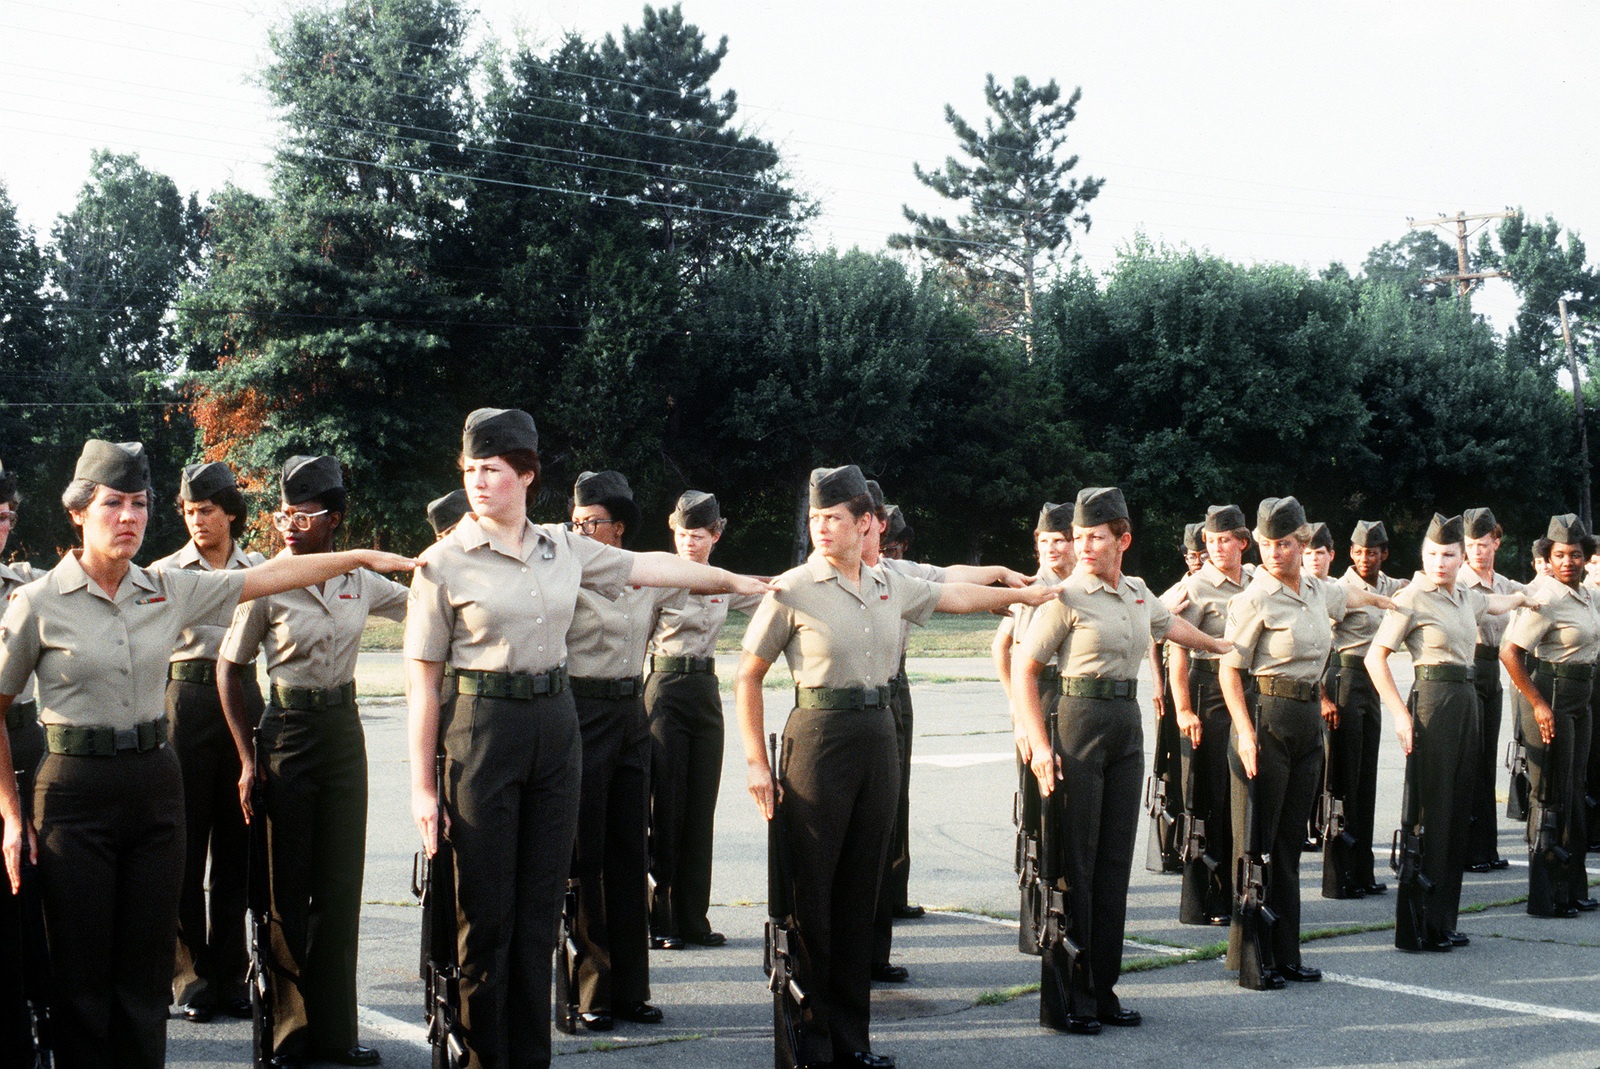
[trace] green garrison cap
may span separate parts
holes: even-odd
[[[514,409],[479,408],[468,415],[463,431],[463,454],[470,459],[482,459],[524,449],[538,452],[538,434],[533,418],[525,411]]]
[[[1487,537],[1493,534],[1498,524],[1491,510],[1487,507],[1466,509],[1462,516],[1465,537],[1476,539]]]
[[[696,490],[689,490],[681,495],[670,518],[671,525],[682,530],[690,530],[713,527],[722,520],[717,499],[711,494]]]
[[[1041,508],[1035,528],[1036,533],[1049,532],[1071,535],[1073,508],[1072,504],[1046,502]]]
[[[1336,545],[1328,525],[1323,522],[1316,522],[1312,527],[1312,535],[1307,546],[1311,548],[1326,548],[1332,551]]]
[[[86,479],[125,493],[134,493],[150,489],[150,475],[148,458],[141,442],[113,443],[92,438],[84,444],[74,472],[74,479]]]
[[[1089,487],[1081,490],[1077,496],[1073,516],[1073,524],[1078,527],[1092,527],[1108,523],[1116,519],[1129,519],[1129,514],[1122,490],[1115,487]]]
[[[237,486],[232,470],[222,461],[187,465],[183,470],[180,481],[179,496],[183,501],[192,502],[206,501],[225,490]]]
[[[1286,538],[1307,525],[1304,510],[1295,497],[1290,496],[1279,498],[1273,497],[1265,498],[1259,503],[1256,527],[1254,533],[1256,537],[1273,540]]]
[[[1214,533],[1229,533],[1248,526],[1243,511],[1236,505],[1229,504],[1225,505],[1213,505],[1208,507],[1203,526],[1204,531]]]
[[[445,495],[430,502],[427,507],[427,515],[428,521],[436,536],[442,536],[456,526],[463,517],[472,511],[469,499],[463,489],[456,489]]]
[[[1351,536],[1351,545],[1373,548],[1388,546],[1389,541],[1387,533],[1382,521],[1376,521],[1358,520]]]
[[[1204,522],[1193,522],[1185,525],[1182,541],[1183,548],[1186,553],[1205,553],[1204,536]]]
[[[333,456],[325,455],[312,457],[296,455],[289,458],[284,464],[281,476],[281,493],[284,503],[298,504],[334,489],[341,489],[343,485],[339,463]]]
[[[1435,513],[1427,530],[1426,540],[1441,545],[1449,545],[1464,542],[1462,516],[1448,517]]]
[[[1553,543],[1571,544],[1579,544],[1591,536],[1584,523],[1574,514],[1569,514],[1554,515],[1550,519],[1545,537]]]
[[[875,510],[883,510],[885,507],[885,495],[878,481],[869,479],[866,482],[867,491],[870,497]]]
[[[884,544],[892,544],[908,540],[908,533],[912,528],[906,520],[903,512],[897,504],[887,504],[885,508],[887,525],[883,538]]]
[[[810,507],[819,509],[833,507],[858,496],[870,494],[870,490],[860,469],[855,465],[846,465],[841,467],[812,469],[810,480]]]

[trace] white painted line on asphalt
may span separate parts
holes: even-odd
[[[928,765],[945,768],[959,768],[982,764],[1014,760],[1016,751],[1005,752],[925,755],[912,757],[911,765]]]
[[[1427,988],[1418,986],[1327,972],[1323,972],[1324,980],[1376,990],[1499,1011],[1600,1025],[1600,1013],[1596,1013]]]
[[[357,1006],[357,1023],[361,1027],[407,1043],[412,1046],[427,1051],[430,1046],[426,1028],[420,1025],[398,1019],[365,1006]]]

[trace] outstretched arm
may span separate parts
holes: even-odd
[[[1044,604],[1059,595],[1059,588],[1052,586],[1028,586],[1019,588],[977,586],[972,584],[955,582],[942,584],[936,611],[952,614],[964,614],[981,611],[1003,611],[1012,605],[1020,603],[1036,606]]]
[[[362,567],[379,572],[411,571],[420,565],[416,559],[366,548],[346,551],[297,555],[283,553],[262,564],[243,570],[244,584],[239,601],[245,601],[314,585]]]
[[[645,586],[682,588],[698,594],[727,593],[742,595],[761,595],[773,589],[771,584],[760,578],[737,574],[721,568],[690,561],[671,553],[653,551],[634,554],[630,582]]]

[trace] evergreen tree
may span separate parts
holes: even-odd
[[[933,256],[962,288],[986,324],[996,332],[1023,337],[1031,351],[1037,281],[1045,267],[1070,243],[1073,226],[1090,227],[1087,205],[1102,191],[1103,179],[1069,177],[1079,161],[1077,155],[1064,155],[1068,126],[1075,116],[1082,89],[1075,89],[1064,102],[1055,80],[1037,88],[1025,77],[1016,77],[1008,90],[989,74],[984,93],[990,110],[981,133],[947,105],[944,114],[971,165],[949,156],[942,172],[913,167],[919,181],[946,199],[968,202],[969,212],[955,221],[902,208],[915,232],[890,236],[890,248],[919,250]]]

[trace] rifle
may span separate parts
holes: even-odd
[[[1413,803],[1415,753],[1407,756],[1402,799],[1402,826],[1395,831],[1391,849],[1391,866],[1397,875],[1397,912],[1395,946],[1401,950],[1418,951],[1429,945],[1426,918],[1426,902],[1434,887],[1433,881],[1423,873],[1425,829],[1419,824]]]
[[[1180,740],[1171,685],[1163,690],[1162,711],[1156,727],[1156,739],[1151,773],[1146,782],[1145,804],[1151,820],[1147,849],[1147,871],[1159,873],[1177,872],[1182,868],[1181,846],[1178,840],[1179,812],[1182,800],[1177,798],[1176,766],[1179,762]],[[1166,660],[1164,652],[1161,660],[1164,673]]]
[[[1335,792],[1335,767],[1339,744],[1330,731],[1326,748],[1323,786],[1319,808],[1320,830],[1324,854],[1322,895],[1333,900],[1352,897],[1350,886],[1350,852],[1358,843],[1348,831],[1344,799]]]
[[[1256,777],[1247,777],[1244,823],[1247,842],[1237,864],[1235,889],[1241,932],[1239,986],[1254,990],[1268,990],[1283,986],[1283,981],[1276,971],[1272,935],[1277,916],[1267,903],[1269,875],[1266,856],[1261,847],[1260,821],[1256,803]],[[1258,716],[1256,726],[1257,739],[1260,735]]]
[[[574,933],[577,925],[578,904],[580,882],[578,878],[569,875],[563,901],[558,931],[557,962],[555,973],[555,1023],[558,1030],[569,1035],[576,1034],[579,1021],[578,995],[579,987],[577,976],[579,950]]]
[[[793,1069],[804,1064],[803,1050],[804,1014],[807,1008],[807,997],[797,978],[797,956],[801,947],[801,937],[794,912],[793,875],[782,803],[779,796],[778,745],[776,733],[771,733],[768,740],[774,815],[768,823],[769,843],[769,916],[765,926],[764,964],[768,977],[768,986],[773,995],[775,1069]]]
[[[1037,933],[1044,906],[1039,874],[1040,850],[1040,806],[1036,780],[1029,765],[1019,760],[1019,786],[1014,798],[1014,823],[1017,828],[1014,864],[1020,894],[1019,951],[1032,955],[1040,954]]]
[[[25,1062],[29,1069],[51,1069],[54,1060],[49,1007],[50,999],[49,978],[50,968],[37,866],[29,857],[28,839],[31,835],[31,791],[28,771],[18,770],[16,774],[25,831],[21,859],[20,886],[18,896],[21,954],[19,972],[29,1035],[29,1047],[25,1053],[32,1059]]]
[[[1182,866],[1179,919],[1182,924],[1209,924],[1218,911],[1213,904],[1220,890],[1218,878],[1219,862],[1209,854],[1206,823],[1194,810],[1195,788],[1195,757],[1191,751],[1185,775],[1183,809],[1179,819],[1178,831]]]
[[[247,863],[247,903],[250,927],[248,977],[252,1014],[252,1065],[258,1069],[267,1069],[273,1057],[275,1017],[270,964],[271,928],[271,894],[269,840],[267,826],[267,808],[264,785],[265,763],[265,748],[258,726],[253,735],[255,777],[249,790],[251,817],[248,827]]]
[[[424,983],[424,1015],[428,1025],[428,1039],[433,1052],[433,1069],[465,1069],[469,1059],[464,1030],[461,1026],[457,913],[455,898],[455,856],[445,830],[444,786],[447,760],[443,753],[436,754],[436,849],[431,859],[424,850],[414,855],[413,892],[420,900],[423,912],[421,977]]]
[[[1528,819],[1532,792],[1525,744],[1520,730],[1520,716],[1512,718],[1516,725],[1514,738],[1508,742],[1504,764],[1510,773],[1506,811],[1506,818],[1523,822]]]
[[[1537,798],[1534,802],[1534,819],[1530,821],[1528,836],[1530,847],[1528,912],[1537,915],[1558,915],[1571,912],[1573,895],[1567,870],[1571,855],[1561,844],[1567,821],[1561,808],[1549,803],[1553,777],[1548,768],[1542,776]]]
[[[1058,1031],[1067,1030],[1074,1013],[1074,980],[1087,964],[1080,947],[1070,934],[1069,890],[1063,870],[1064,784],[1058,782],[1048,796],[1042,796],[1040,804],[1040,824],[1039,913],[1036,920],[1035,937],[1041,958],[1040,1024]]]

